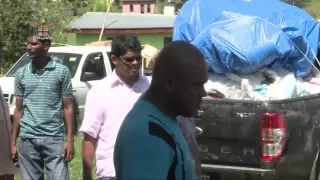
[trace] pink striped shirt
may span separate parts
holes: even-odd
[[[97,139],[96,158],[96,167],[97,171],[96,174],[97,178],[108,177],[115,177],[115,171],[113,163],[113,155],[116,138],[120,127],[125,117],[142,93],[148,89],[149,85],[149,81],[145,76],[141,75],[138,81],[131,87],[119,80],[119,79],[115,72],[110,76],[105,78],[91,88],[87,96],[84,117],[80,131],[80,132],[84,132]]]

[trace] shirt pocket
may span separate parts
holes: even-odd
[[[55,80],[54,81],[48,82],[46,83],[44,89],[45,87],[45,92],[47,97],[45,98],[46,100],[45,102],[47,106],[52,106],[56,105],[61,101],[62,101],[61,93],[61,89],[59,81]]]

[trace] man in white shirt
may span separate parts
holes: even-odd
[[[111,55],[111,59],[115,66],[113,74],[103,79],[91,89],[87,95],[84,118],[80,131],[84,133],[84,138],[82,154],[83,164],[83,179],[88,180],[92,180],[92,172],[94,153],[96,156],[96,167],[97,169],[96,176],[98,180],[115,180],[115,173],[113,161],[113,155],[115,142],[118,132],[123,120],[140,96],[149,86],[149,80],[143,75],[139,74],[142,63],[141,45],[137,38],[133,36],[121,36],[113,37]]]

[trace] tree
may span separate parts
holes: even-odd
[[[180,2],[177,2],[175,5],[176,12],[177,11],[179,11],[185,2],[189,1],[187,0],[180,0]]]
[[[311,0],[284,0],[282,1],[292,5],[302,8],[305,8],[309,6],[311,2]]]
[[[4,62],[3,66],[8,67],[15,63],[18,59],[25,51],[25,45],[26,39],[31,33],[31,29],[34,24],[38,24],[42,23],[51,24],[54,30],[53,35],[54,38],[53,41],[59,43],[66,43],[66,35],[64,31],[67,27],[71,19],[70,14],[71,7],[69,3],[64,1],[40,0],[42,1],[30,0],[0,0],[0,41],[4,41]]]
[[[317,11],[315,11],[317,12],[313,11],[311,7],[313,2],[311,1],[313,0],[282,0],[283,2],[296,6],[305,10],[312,16],[316,18],[318,15]]]
[[[75,16],[80,16],[87,12],[106,12],[108,8],[109,5],[110,7],[110,11],[108,12],[122,12],[122,8],[117,5],[113,3],[110,3],[110,0],[68,0],[68,2],[72,3],[73,11]]]
[[[110,8],[109,12],[122,12],[121,8],[116,5],[109,0],[91,0],[91,2],[88,10],[92,12],[107,12],[108,6],[110,6]]]
[[[84,14],[86,11],[87,13],[87,11],[89,4],[88,0],[67,0],[67,2],[69,2],[72,6],[72,11],[74,16],[80,16]]]

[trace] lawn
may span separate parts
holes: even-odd
[[[81,154],[82,140],[83,140],[82,136],[75,136],[74,142],[75,144],[75,155],[73,160],[69,164],[69,172],[70,180],[82,180],[82,165]],[[18,173],[15,178],[15,180],[21,180],[21,179]],[[95,174],[94,172],[93,174]]]

